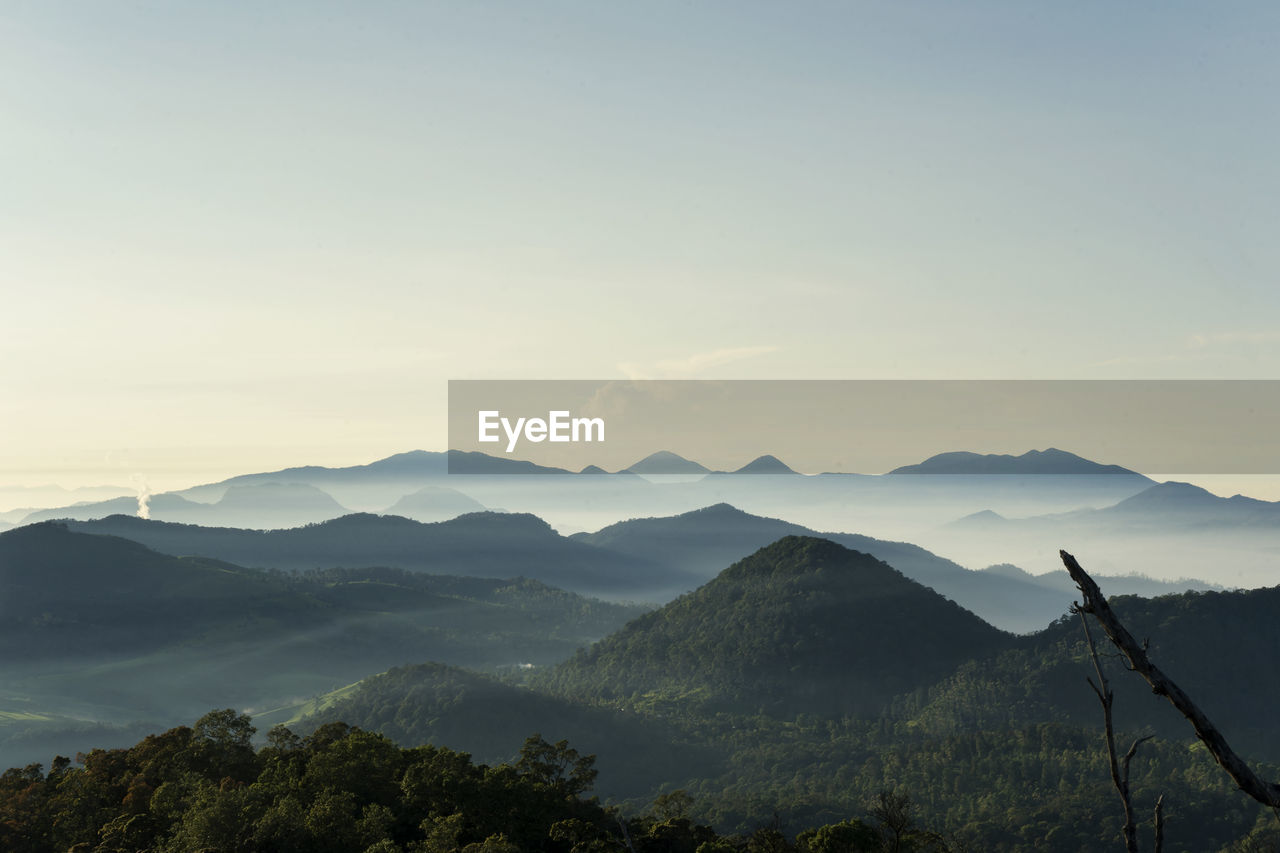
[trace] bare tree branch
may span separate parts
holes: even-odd
[[[1138,643],[1116,616],[1095,582],[1081,567],[1071,554],[1060,550],[1062,561],[1084,597],[1084,602],[1075,606],[1077,612],[1093,614],[1111,641],[1125,656],[1131,668],[1142,676],[1157,695],[1165,696],[1192,725],[1197,737],[1203,742],[1217,762],[1242,791],[1259,802],[1272,807],[1280,807],[1280,785],[1262,780],[1231,748],[1223,736],[1206,716],[1182,690],[1150,661],[1143,645]]]
[[[1082,608],[1076,606],[1071,609],[1080,616],[1081,621],[1098,682],[1087,676],[1086,680],[1097,696],[1104,712],[1104,731],[1111,778],[1114,786],[1121,799],[1125,817],[1122,831],[1127,853],[1138,853],[1136,834],[1136,825],[1133,811],[1129,781],[1130,763],[1140,743],[1149,738],[1134,740],[1123,758],[1123,773],[1117,757],[1114,734],[1112,709],[1114,696],[1102,667],[1085,612]]]
[[[1154,853],[1162,853],[1164,829],[1163,818],[1163,805],[1164,795],[1162,792],[1156,802],[1154,809]]]
[[[1145,741],[1152,739],[1153,736],[1148,735],[1135,740],[1131,745],[1123,759],[1123,778],[1127,789],[1129,778],[1129,769],[1130,763],[1136,753],[1138,746]]]

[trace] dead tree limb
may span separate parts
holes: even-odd
[[[1122,759],[1118,759],[1115,743],[1113,720],[1113,709],[1114,695],[1104,671],[1094,642],[1085,611],[1078,606],[1072,608],[1080,617],[1088,647],[1097,677],[1097,683],[1091,678],[1085,678],[1098,697],[1103,710],[1105,739],[1112,782],[1122,802],[1125,818],[1122,831],[1127,853],[1138,853],[1135,818],[1132,803],[1130,783],[1130,765],[1140,744],[1151,738],[1149,736],[1135,739]]]
[[[1257,801],[1273,808],[1280,807],[1280,785],[1264,781],[1233,751],[1223,736],[1192,700],[1170,679],[1149,660],[1144,646],[1136,641],[1116,616],[1095,582],[1081,567],[1071,554],[1060,550],[1061,560],[1083,595],[1084,602],[1075,606],[1079,612],[1093,614],[1111,641],[1127,659],[1130,667],[1145,679],[1155,694],[1163,696],[1190,722],[1196,734],[1217,762],[1241,790]]]
[[[1163,821],[1163,805],[1164,795],[1162,792],[1157,799],[1154,809],[1154,853],[1162,853],[1164,828]]]

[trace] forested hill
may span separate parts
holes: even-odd
[[[1010,631],[1027,632],[1039,630],[1066,611],[1072,598],[1027,576],[1000,576],[971,570],[914,544],[878,539],[855,533],[821,532],[779,519],[750,514],[724,502],[675,516],[637,519],[614,523],[594,533],[574,534],[571,539],[634,558],[683,570],[700,578],[711,578],[728,565],[785,536],[809,536],[829,540],[884,561],[908,577],[928,586],[994,625]]]
[[[528,579],[506,580],[421,574],[386,568],[318,570],[294,575],[256,570],[202,557],[173,557],[120,537],[78,533],[52,521],[0,533],[0,642],[8,665],[30,657],[48,658],[68,654],[92,657],[111,652],[151,652],[178,642],[212,644],[284,638],[297,647],[322,637],[330,650],[316,661],[331,663],[335,648],[345,655],[358,647],[406,655],[448,654],[451,659],[478,664],[463,648],[491,645],[506,663],[530,654],[541,660],[558,659],[582,642],[607,634],[642,609],[590,600]]]
[[[855,813],[890,785],[919,803],[918,819],[968,843],[956,849],[1073,852],[1115,847],[1121,819],[1101,739],[1101,710],[1084,677],[1094,674],[1077,618],[1065,619],[1030,637],[1005,636],[874,559],[823,540],[790,536],[739,562],[700,590],[633,622],[568,662],[533,676],[534,691],[506,687],[444,667],[409,667],[367,681],[306,725],[337,719],[395,734],[406,744],[457,740],[493,756],[513,747],[515,733],[547,727],[600,754],[603,790],[634,805],[664,790],[683,788],[694,794],[698,816],[724,828],[748,829],[773,810],[795,831]],[[1149,637],[1157,663],[1193,693],[1250,761],[1275,759],[1274,710],[1280,699],[1273,673],[1280,650],[1280,589],[1116,599],[1115,607],[1139,637]],[[1097,634],[1116,697],[1117,736],[1124,744],[1149,733],[1132,765],[1135,803],[1148,813],[1157,796],[1166,795],[1167,851],[1215,851],[1255,830],[1271,839],[1273,819],[1233,787],[1167,703],[1118,663]],[[1280,768],[1258,766],[1264,778],[1280,778]]]
[[[616,630],[644,609],[592,600],[530,580],[456,577],[385,568],[319,570],[296,574],[255,570],[204,558],[169,556],[123,538],[77,533],[51,521],[0,533],[0,757],[7,765],[48,760],[56,751],[69,756],[87,747],[120,745],[124,734],[100,731],[87,737],[83,729],[101,724],[124,725],[132,738],[136,724],[167,725],[221,704],[260,709],[281,707],[399,665],[432,660],[490,670],[522,664],[549,665],[563,660],[584,644]]]
[[[1013,645],[1013,638],[876,559],[822,539],[788,536],[730,567],[700,589],[638,619],[542,677],[540,686],[564,696],[631,706],[680,702],[681,706],[788,717],[803,713],[838,715],[876,713],[893,696],[930,685],[953,671],[959,663]]]
[[[513,759],[527,734],[537,731],[552,741],[566,739],[581,751],[597,755],[603,795],[659,789],[665,782],[686,777],[692,765],[712,774],[726,770],[724,759],[710,744],[696,742],[662,718],[583,704],[504,683],[488,676],[445,665],[430,663],[396,668],[362,681],[355,690],[339,691],[340,696],[301,722],[286,721],[302,734],[329,722],[346,721],[386,735],[401,744],[434,744],[464,751],[487,764]]]
[[[445,522],[423,523],[400,517],[357,514],[297,528],[264,531],[229,528],[213,528],[145,520],[118,515],[95,521],[67,523],[71,529],[127,537],[165,554],[206,556],[249,566],[299,570],[336,567],[387,566],[434,573],[488,577],[529,577],[576,593],[635,598],[657,589],[686,589],[694,584],[686,574],[636,557],[620,555],[562,537],[544,521],[529,514],[482,512],[463,515]]]
[[[286,579],[208,559],[171,557],[120,537],[77,534],[52,521],[13,529],[0,536],[0,645],[8,652],[7,663],[26,658],[155,648],[194,637],[218,625],[284,623],[295,629],[311,628],[323,621],[323,603],[292,590]]]
[[[1149,598],[1123,596],[1112,599],[1113,607],[1133,635],[1146,643],[1152,660],[1199,704],[1235,747],[1253,757],[1280,763],[1280,729],[1275,724],[1275,708],[1280,706],[1280,681],[1275,677],[1280,651],[1280,587],[1251,590],[1190,592]],[[1021,639],[1017,650],[969,664],[932,690],[932,703],[914,717],[921,726],[939,731],[1024,725],[1052,720],[1069,720],[1086,726],[1096,721],[1099,710],[1093,692],[1080,689],[1086,652],[1079,617],[1065,617],[1032,637]],[[1162,697],[1154,696],[1145,681],[1108,660],[1117,672],[1112,675],[1117,717],[1121,725],[1141,725],[1161,735],[1179,739],[1191,736],[1190,726]],[[1105,648],[1106,640],[1095,627],[1095,637]]]
[[[914,824],[939,830],[957,850],[1074,852],[1115,848],[1122,818],[1108,772],[1096,699],[1083,679],[1092,671],[1078,624],[1066,619],[1031,637],[1008,636],[873,558],[818,538],[787,537],[734,564],[699,590],[638,619],[568,662],[533,675],[534,690],[438,664],[399,668],[325,697],[321,714],[298,723],[301,740],[281,731],[252,759],[237,734],[230,770],[208,752],[244,726],[231,714],[148,740],[129,752],[93,753],[80,770],[60,760],[47,775],[32,766],[0,778],[0,837],[14,850],[54,850],[87,837],[123,849],[270,849],[281,838],[303,839],[301,849],[353,850],[407,851],[424,840],[455,850],[434,829],[454,813],[453,786],[464,779],[480,841],[510,829],[511,803],[499,789],[482,791],[458,761],[411,771],[420,756],[439,755],[437,747],[399,753],[378,737],[349,731],[343,723],[378,729],[410,748],[424,742],[476,750],[484,761],[513,758],[521,738],[538,731],[600,755],[600,791],[634,814],[664,792],[686,790],[693,814],[722,828],[750,832],[772,816],[786,834],[862,814],[888,789],[915,802]],[[1149,637],[1157,663],[1187,688],[1250,760],[1263,759],[1280,694],[1271,675],[1280,656],[1280,589],[1115,600],[1116,609],[1139,637]],[[1132,765],[1135,804],[1147,814],[1158,795],[1166,794],[1167,851],[1221,850],[1247,835],[1275,840],[1274,818],[1237,792],[1179,720],[1103,650],[1116,694],[1117,737],[1124,743],[1149,733]],[[320,604],[330,596],[378,611],[412,591],[383,590],[396,574],[360,576],[334,570],[304,581]],[[842,853],[887,850],[883,834],[859,844],[807,847],[774,836],[767,847],[738,843],[738,853]],[[524,836],[527,849],[572,853],[567,827],[545,828]],[[42,536],[90,540],[52,526],[0,537],[0,545]],[[325,790],[335,769],[354,785],[352,797]],[[692,853],[679,843],[636,846],[639,853]],[[59,827],[61,847],[42,842],[51,827]],[[413,790],[427,791],[434,800],[399,800]],[[478,580],[448,579],[455,594]],[[1261,765],[1264,778],[1280,778],[1280,769]],[[140,555],[138,545],[109,540]]]

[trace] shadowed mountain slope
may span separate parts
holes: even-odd
[[[951,474],[974,475],[999,474],[1048,475],[1114,475],[1147,480],[1143,475],[1117,465],[1104,465],[1056,448],[1049,448],[1043,451],[1033,450],[1017,456],[1006,454],[980,454],[962,451],[937,454],[920,463],[894,469],[890,474]]]
[[[396,516],[357,514],[294,529],[262,531],[182,525],[115,516],[96,521],[71,523],[72,529],[120,535],[169,554],[207,556],[244,565],[297,570],[334,567],[387,566],[432,573],[486,577],[528,577],[576,592],[619,597],[645,597],[656,591],[688,588],[693,582],[684,572],[635,557],[608,552],[590,544],[560,537],[547,523],[532,515],[485,512],[466,514],[445,522],[423,523]]]
[[[895,695],[929,685],[951,673],[959,663],[1011,644],[1013,638],[874,558],[823,539],[790,536],[729,567],[700,589],[636,620],[544,676],[543,685],[562,695],[625,706],[691,703],[708,710],[727,710],[787,717],[800,713],[872,714]]]
[[[1026,632],[1040,629],[1066,611],[1072,599],[1058,590],[1020,577],[1002,577],[971,570],[910,543],[886,541],[858,534],[819,532],[783,520],[753,515],[723,503],[675,516],[631,520],[611,525],[593,533],[573,535],[572,539],[647,561],[666,565],[705,578],[783,536],[816,536],[871,555],[965,607],[1005,631]]]
[[[403,745],[436,744],[468,752],[481,762],[496,763],[514,758],[528,735],[537,732],[550,742],[566,739],[580,752],[598,755],[604,795],[623,783],[632,793],[687,774],[691,764],[715,772],[724,761],[705,745],[697,745],[661,719],[579,704],[561,698],[504,683],[480,674],[435,663],[395,668],[316,702],[323,707],[289,726],[299,731],[309,731],[326,722],[343,721],[387,735]],[[276,718],[267,715],[258,725],[270,725]]]

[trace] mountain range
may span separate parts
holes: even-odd
[[[1050,448],[1020,455],[945,453],[882,475],[797,473],[774,455],[722,472],[662,450],[612,474],[592,465],[575,472],[485,454],[412,452],[349,468],[306,467],[247,475],[149,498],[150,521],[133,495],[0,518],[0,566],[0,759],[17,766],[93,746],[113,746],[221,706],[251,709],[262,729],[281,722],[305,733],[334,720],[387,733],[407,745],[431,743],[469,749],[486,762],[508,761],[535,730],[599,754],[603,793],[625,808],[641,808],[660,793],[687,792],[701,820],[748,831],[772,811],[777,826],[818,826],[858,813],[888,787],[910,793],[921,817],[975,849],[1097,850],[1119,826],[1098,737],[1100,708],[1083,679],[1091,670],[1078,619],[1066,612],[1078,593],[1054,556],[1060,546],[1081,554],[1129,627],[1251,760],[1280,761],[1273,709],[1280,700],[1274,662],[1280,658],[1280,589],[1212,590],[1209,584],[1119,574],[1131,568],[1211,567],[1216,580],[1273,578],[1279,503],[1214,495],[1189,483],[1155,483],[1139,473]],[[1134,792],[1145,804],[1168,792],[1175,850],[1224,849],[1258,818],[1195,746],[1181,717],[1107,656],[1122,739],[1151,734],[1134,763]]]
[[[540,518],[526,514],[483,512],[466,514],[444,522],[424,523],[396,516],[353,514],[329,521],[291,529],[263,531],[176,524],[120,515],[92,521],[66,523],[73,530],[124,536],[167,554],[196,554],[249,566],[289,570],[341,567],[384,566],[423,572],[484,577],[528,577],[575,592],[619,598],[639,597],[660,598],[687,589],[695,582],[689,573],[639,558],[609,552],[590,544],[562,537]]]
[[[402,669],[356,685],[292,725],[303,732],[332,719],[393,733],[404,743],[466,742],[486,760],[501,760],[511,747],[510,731],[537,727],[587,743],[600,752],[603,791],[623,802],[646,802],[660,789],[689,791],[702,819],[733,828],[770,807],[792,831],[854,812],[888,782],[909,794],[919,813],[978,849],[1071,851],[1106,848],[1117,836],[1120,821],[1102,750],[1098,701],[1083,680],[1092,673],[1078,619],[1068,616],[1025,638],[1004,634],[878,560],[827,540],[789,535],[725,569],[697,591],[642,616],[558,666],[536,669],[523,690],[433,665]],[[1264,677],[1280,654],[1279,589],[1113,598],[1113,606],[1138,636],[1149,637],[1151,655],[1195,697],[1242,751],[1267,761],[1280,757],[1280,741],[1271,722],[1280,682]],[[1237,793],[1195,744],[1186,721],[1104,653],[1122,729],[1152,735],[1133,764],[1134,801],[1149,804],[1161,792],[1178,805],[1166,849],[1218,849],[1247,832],[1263,812]]]
[[[872,506],[890,502],[899,513],[939,503],[979,510],[984,499],[1003,509],[1011,501],[1020,508],[1057,510],[1116,502],[1151,484],[1139,474],[1114,466],[1101,465],[1051,448],[1016,457],[949,452],[881,476],[845,474],[801,476],[775,456],[763,455],[733,471],[710,472],[705,466],[664,450],[653,454],[612,475],[593,465],[574,475],[568,470],[474,452],[407,452],[363,465],[340,468],[309,466],[246,475],[151,497],[150,518],[181,523],[272,529],[330,520],[353,510],[406,515],[422,521],[441,521],[465,511],[502,507],[545,514],[560,511],[579,518],[605,511],[615,520],[629,516],[680,511],[724,499],[779,513],[858,500]],[[135,498],[121,497],[41,510],[5,513],[0,522],[27,523],[63,518],[83,520],[139,511]],[[905,472],[946,473],[950,477],[902,477]],[[528,480],[528,474],[556,475]]]
[[[1074,586],[1063,569],[1037,576],[1020,569],[973,571],[914,544],[882,540],[859,534],[815,530],[778,519],[752,515],[727,504],[718,504],[676,516],[631,520],[608,526],[594,533],[575,534],[572,539],[652,563],[670,566],[701,578],[710,578],[721,568],[784,536],[821,537],[881,559],[908,577],[931,588],[1002,629],[1022,633],[1040,629],[1066,611],[1075,595]],[[1195,581],[1165,582],[1139,577],[1099,576],[1113,592],[1159,594],[1192,589],[1208,589],[1210,585]]]
[[[853,533],[820,531],[779,519],[751,514],[723,503],[672,516],[634,519],[609,525],[595,532],[562,536],[533,515],[486,512],[465,514],[445,522],[422,523],[398,517],[355,514],[299,528],[263,531],[178,524],[120,515],[85,522],[66,522],[73,530],[122,536],[169,555],[196,555],[254,567],[296,570],[336,567],[387,566],[416,571],[496,577],[525,576],[578,593],[659,603],[690,590],[725,566],[786,535],[820,536],[875,556],[1005,630],[1023,633],[1036,630],[1063,613],[1073,599],[1073,587],[1061,568],[1043,576],[1021,571],[973,571],[916,545]],[[1156,594],[1210,586],[1196,581],[1162,582],[1147,578],[1103,576],[1115,592]]]
[[[1274,530],[1280,523],[1280,502],[1271,502],[1238,495],[1227,498],[1217,496],[1205,489],[1188,483],[1171,481],[1156,484],[1112,506],[1010,520],[988,510],[964,518],[958,524],[983,527],[989,530],[1014,526],[1064,529],[1072,527],[1132,533],[1138,528],[1187,533],[1200,529],[1255,528]]]
[[[530,579],[467,577],[383,568],[341,568],[295,573],[255,570],[213,558],[169,556],[122,537],[78,532],[59,522],[29,525],[0,534],[0,757],[14,763],[48,742],[67,752],[65,737],[88,721],[130,726],[140,721],[175,722],[219,704],[261,708],[290,703],[394,666],[432,660],[483,669],[552,663],[619,627],[644,608],[589,600]]]
[[[889,472],[894,475],[909,474],[966,475],[1070,475],[1078,476],[1109,475],[1142,480],[1149,484],[1154,481],[1138,473],[1120,466],[1100,464],[1056,448],[1049,448],[1043,451],[1033,450],[1017,456],[1006,454],[980,454],[969,452],[948,452],[935,455],[918,464],[899,467]]]
[[[616,797],[649,800],[660,790],[689,789],[716,825],[738,826],[771,802],[799,825],[815,825],[856,808],[889,779],[910,791],[928,817],[974,833],[982,849],[1000,849],[1002,826],[1018,825],[1023,849],[1094,850],[1115,809],[1097,746],[1097,702],[1082,681],[1089,665],[1060,583],[1006,565],[972,572],[916,546],[851,534],[813,535],[804,528],[721,504],[674,516],[632,520],[566,539],[533,515],[481,512],[434,524],[360,514],[286,531],[205,528],[119,516],[97,521],[32,524],[0,535],[0,711],[5,720],[40,719],[50,747],[59,721],[169,720],[214,705],[238,704],[302,729],[338,718],[413,742],[462,743],[499,759],[527,733],[540,729],[590,745],[613,776],[603,789]],[[1267,674],[1280,654],[1279,588],[1115,599],[1115,606],[1157,657],[1252,757],[1280,758],[1270,712],[1280,697]],[[1189,849],[1218,849],[1252,820],[1187,749],[1185,723],[1128,674],[1108,662],[1124,724],[1157,734],[1135,767],[1141,796],[1163,784],[1179,804],[1180,826],[1197,826]],[[1057,597],[1056,620],[1023,637],[1005,632],[960,605],[961,593],[980,598],[1002,589],[1023,609],[1022,591]],[[557,576],[588,587],[637,590],[661,583],[697,588],[651,611],[596,602],[531,581],[481,577],[490,569],[504,577]],[[0,735],[4,756],[24,755],[21,738]],[[362,676],[390,669],[385,675],[329,692]],[[1116,594],[1114,579],[1097,576],[1107,594]],[[503,680],[456,668],[481,667]]]

